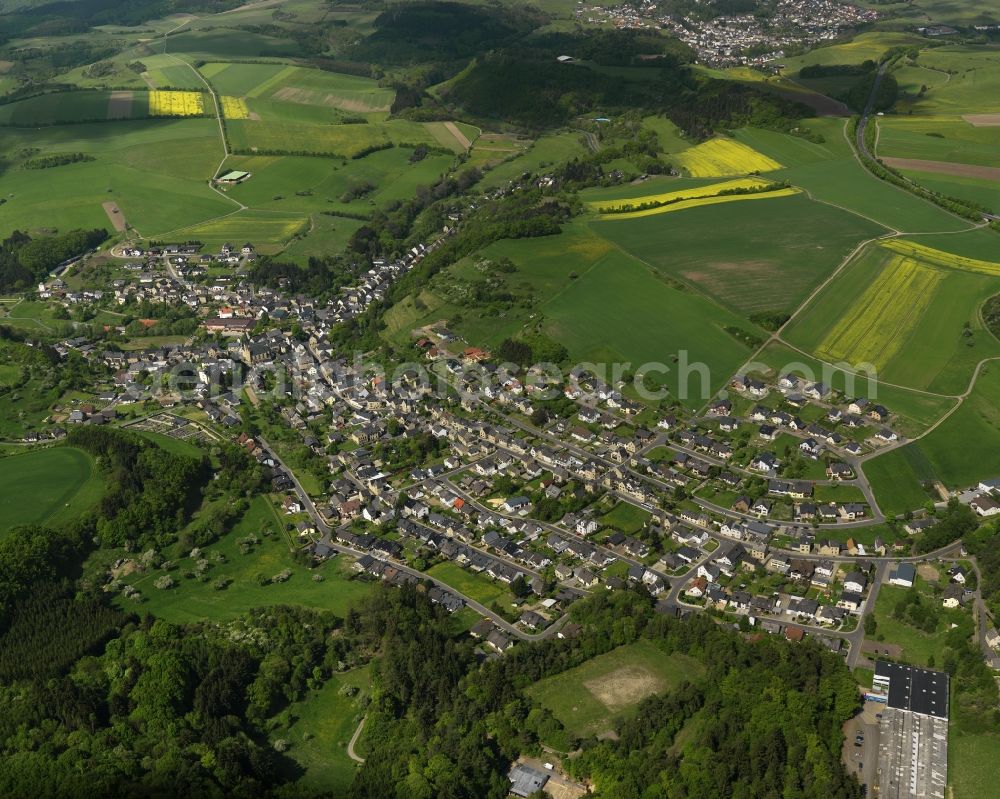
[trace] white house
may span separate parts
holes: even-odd
[[[916,575],[914,566],[909,563],[900,563],[892,573],[889,578],[889,584],[902,587],[908,588],[912,587]]]

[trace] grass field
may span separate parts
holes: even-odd
[[[949,765],[948,776],[954,799],[990,799],[996,794],[996,763],[1000,761],[1000,734],[993,732],[968,733],[956,728],[953,723],[949,738]]]
[[[615,507],[600,519],[602,524],[629,534],[634,533],[644,527],[652,515],[636,506],[626,502],[619,502]]]
[[[13,229],[34,230],[56,226],[60,229],[111,227],[101,203],[116,201],[127,222],[147,237],[229,212],[235,207],[209,189],[206,182],[218,163],[222,149],[214,119],[182,119],[138,120],[107,123],[54,126],[35,131],[0,129],[0,154],[9,155],[27,147],[39,148],[43,154],[53,152],[84,152],[96,160],[45,170],[43,181],[34,170],[11,169],[4,173],[4,223]]]
[[[652,365],[650,373],[665,384],[673,396],[692,406],[699,406],[717,389],[748,355],[748,349],[722,328],[728,325],[755,332],[754,326],[697,294],[681,291],[663,282],[654,271],[621,251],[611,250],[563,291],[557,294],[543,306],[545,332],[568,348],[572,360],[604,364],[629,362],[634,370],[644,364]],[[688,371],[684,364],[694,364]]]
[[[156,589],[153,584],[162,572],[157,570],[128,579],[143,595],[142,610],[175,623],[230,619],[256,607],[278,604],[291,604],[345,614],[348,608],[369,592],[370,584],[352,579],[347,557],[339,557],[313,571],[293,563],[283,528],[285,522],[273,508],[268,497],[260,496],[253,500],[248,511],[232,530],[216,543],[203,548],[204,555],[213,565],[209,572],[210,580],[204,583],[181,576],[181,572],[194,566],[184,553],[170,552],[167,557],[174,557],[178,569],[172,573],[179,586],[168,590]],[[259,585],[258,574],[269,578],[287,568],[293,572],[287,582]],[[261,542],[248,554],[241,553],[238,541],[251,534],[257,535]],[[217,590],[212,584],[222,576],[233,580],[226,590]],[[119,598],[120,606],[135,609],[135,602]],[[215,562],[213,553],[222,553],[226,562]],[[324,581],[313,581],[312,574],[322,574]]]
[[[423,124],[404,120],[381,123],[332,125],[301,122],[289,122],[279,119],[260,121],[247,119],[231,121],[226,125],[233,151],[248,153],[325,154],[352,158],[370,149],[396,144],[417,144],[438,145],[437,140]]]
[[[878,636],[884,636],[884,642],[900,645],[903,650],[899,660],[916,666],[927,667],[930,658],[940,659],[944,646],[944,642],[953,624],[968,628],[971,635],[973,626],[970,612],[966,609],[945,609],[940,607],[940,601],[935,599],[929,585],[922,577],[918,576],[911,589],[886,584],[881,587],[874,610]],[[896,606],[912,593],[918,592],[937,606],[940,612],[940,619],[934,633],[927,633],[891,616]]]
[[[691,209],[680,215],[653,216],[621,222],[605,221],[591,223],[594,230],[672,279],[680,280],[738,313],[787,310],[796,307],[820,281],[828,275],[860,241],[880,234],[881,228],[848,213],[798,196],[778,198],[766,203],[735,203]]]
[[[0,481],[5,489],[0,495],[0,534],[14,526],[25,524],[55,524],[69,519],[95,504],[103,491],[103,481],[96,469],[93,458],[82,450],[70,447],[53,447],[0,458]]]
[[[11,125],[25,127],[87,121],[99,121],[107,119],[111,91],[74,91],[46,94],[7,104],[0,105],[0,125]]]
[[[280,728],[273,733],[273,738],[283,738],[291,744],[289,755],[306,770],[300,781],[303,785],[337,795],[345,795],[358,765],[347,756],[347,746],[363,715],[356,700],[370,692],[371,679],[369,666],[333,675],[322,688],[290,706],[291,716],[295,721],[287,728]],[[346,689],[359,691],[354,698],[341,693]]]
[[[251,209],[237,212],[220,218],[176,229],[172,233],[203,242],[208,250],[213,250],[228,242],[237,240],[257,242],[257,250],[263,254],[273,254],[281,250],[282,245],[306,230],[308,223],[307,217],[301,214],[276,211],[257,211]]]
[[[939,173],[902,169],[901,173],[911,180],[941,194],[970,202],[990,210],[995,213],[1000,212],[1000,185],[995,181],[956,175],[944,175]]]
[[[901,110],[918,115],[947,115],[973,113],[991,113],[1000,111],[1000,53],[988,46],[962,45],[946,45],[941,47],[928,48],[921,51],[918,63],[923,67],[951,73],[949,81],[932,88],[920,98],[902,103]]]
[[[940,116],[936,117],[899,115],[878,118],[878,156],[883,157],[895,157],[991,166],[1000,166],[1000,127],[974,126],[959,116]]]
[[[933,472],[920,451],[917,444],[911,444],[866,462],[862,468],[871,485],[880,509],[890,518],[921,508],[930,500],[937,499],[936,492],[933,496],[923,490],[922,484],[933,479]]]
[[[846,359],[885,367],[903,345],[929,306],[943,274],[912,259],[897,255],[888,259],[879,275],[872,279],[862,295],[844,315],[840,317],[817,347],[817,354],[828,360]]]
[[[686,680],[697,680],[704,668],[695,660],[679,654],[665,655],[653,641],[641,640],[598,656],[577,667],[537,682],[527,690],[528,695],[550,710],[572,736],[583,737],[597,734],[610,729],[615,721],[631,712],[640,701],[650,695],[666,692]]]
[[[783,165],[737,140],[715,138],[683,151],[675,156],[674,160],[693,177],[710,177],[772,171],[781,168]]]
[[[510,607],[513,601],[513,596],[504,583],[491,580],[488,576],[464,569],[456,563],[448,561],[437,564],[427,570],[427,574],[449,585],[461,593],[488,607],[496,602],[506,607]]]
[[[830,362],[867,363],[877,368],[880,380],[956,396],[966,388],[973,369],[981,359],[1000,355],[1000,344],[983,326],[978,312],[983,301],[1000,290],[1000,281],[992,272],[1000,269],[998,264],[944,252],[910,240],[890,239],[870,247],[834,280],[784,332],[787,340]]]

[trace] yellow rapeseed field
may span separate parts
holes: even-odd
[[[647,203],[663,203],[684,198],[698,198],[711,196],[727,190],[755,188],[765,185],[769,182],[758,178],[740,178],[732,180],[701,186],[616,201],[596,201],[588,202],[587,206],[593,210],[608,209],[623,209],[636,208]]]
[[[151,116],[198,116],[203,115],[204,109],[202,93],[194,91],[164,91],[154,90],[149,92],[149,112]]]
[[[881,246],[894,252],[917,259],[936,266],[1000,276],[1000,263],[971,258],[941,251],[915,242],[897,239],[890,239],[881,242]]]
[[[880,274],[868,287],[858,301],[844,313],[817,348],[818,354],[829,360],[848,360],[856,364],[864,361],[882,369],[898,351],[929,305],[936,287],[945,274],[940,270],[924,265],[909,257],[898,255],[893,257]]]
[[[675,155],[676,162],[694,177],[711,177],[769,171],[782,168],[782,164],[735,140],[715,138]]]
[[[221,105],[223,116],[227,119],[249,119],[249,110],[245,101],[241,98],[229,96],[221,96]]]
[[[799,188],[789,187],[767,192],[748,194],[722,195],[716,195],[683,200],[667,205],[629,212],[602,215],[600,219],[633,219],[658,214],[666,213],[700,206],[740,201],[759,200],[793,195],[800,192]]]

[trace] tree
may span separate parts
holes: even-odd
[[[530,587],[522,575],[519,574],[510,584],[510,588],[513,595],[518,598],[523,598],[527,596],[531,593]]]

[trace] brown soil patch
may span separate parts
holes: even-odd
[[[13,61],[4,60],[0,60],[0,74],[8,72],[14,65]]]
[[[126,226],[126,222],[124,216],[121,212],[116,203],[110,201],[102,203],[102,206],[116,231],[121,232],[125,230]]]
[[[865,640],[862,646],[862,652],[869,654],[882,655],[887,655],[893,658],[898,658],[903,654],[903,649],[900,645],[883,642]]]
[[[159,88],[157,84],[152,79],[149,72],[144,72],[139,75],[146,84],[149,89],[154,91]]]
[[[139,565],[135,560],[128,559],[123,563],[111,572],[113,577],[118,578],[129,576],[139,570]]]
[[[261,119],[259,113],[252,111],[248,111],[248,119],[254,121],[260,121]]]
[[[970,114],[962,116],[963,120],[976,127],[981,127],[1000,126],[1000,113],[990,113],[986,114]]]
[[[107,119],[126,119],[131,117],[131,112],[134,95],[132,91],[114,91],[109,95],[107,114]]]
[[[941,174],[989,180],[994,181],[1000,181],[1000,168],[950,162],[945,162],[926,160],[885,157],[881,159],[886,165],[896,169],[910,170],[928,173]]]
[[[630,706],[663,689],[664,682],[644,668],[637,666],[625,666],[601,677],[583,683],[589,692],[613,713]]]
[[[930,564],[923,563],[917,566],[917,572],[918,576],[929,582],[936,582],[940,580],[940,574],[937,568]]]
[[[462,147],[463,149],[467,150],[471,147],[472,143],[465,135],[455,124],[456,123],[450,121],[444,123],[444,127],[450,132]]]
[[[356,113],[363,113],[384,112],[389,110],[390,106],[384,103],[378,105],[365,102],[361,100],[342,97],[334,94],[323,94],[319,92],[301,87],[285,86],[274,93],[272,98],[283,101],[307,105],[323,106]]]

